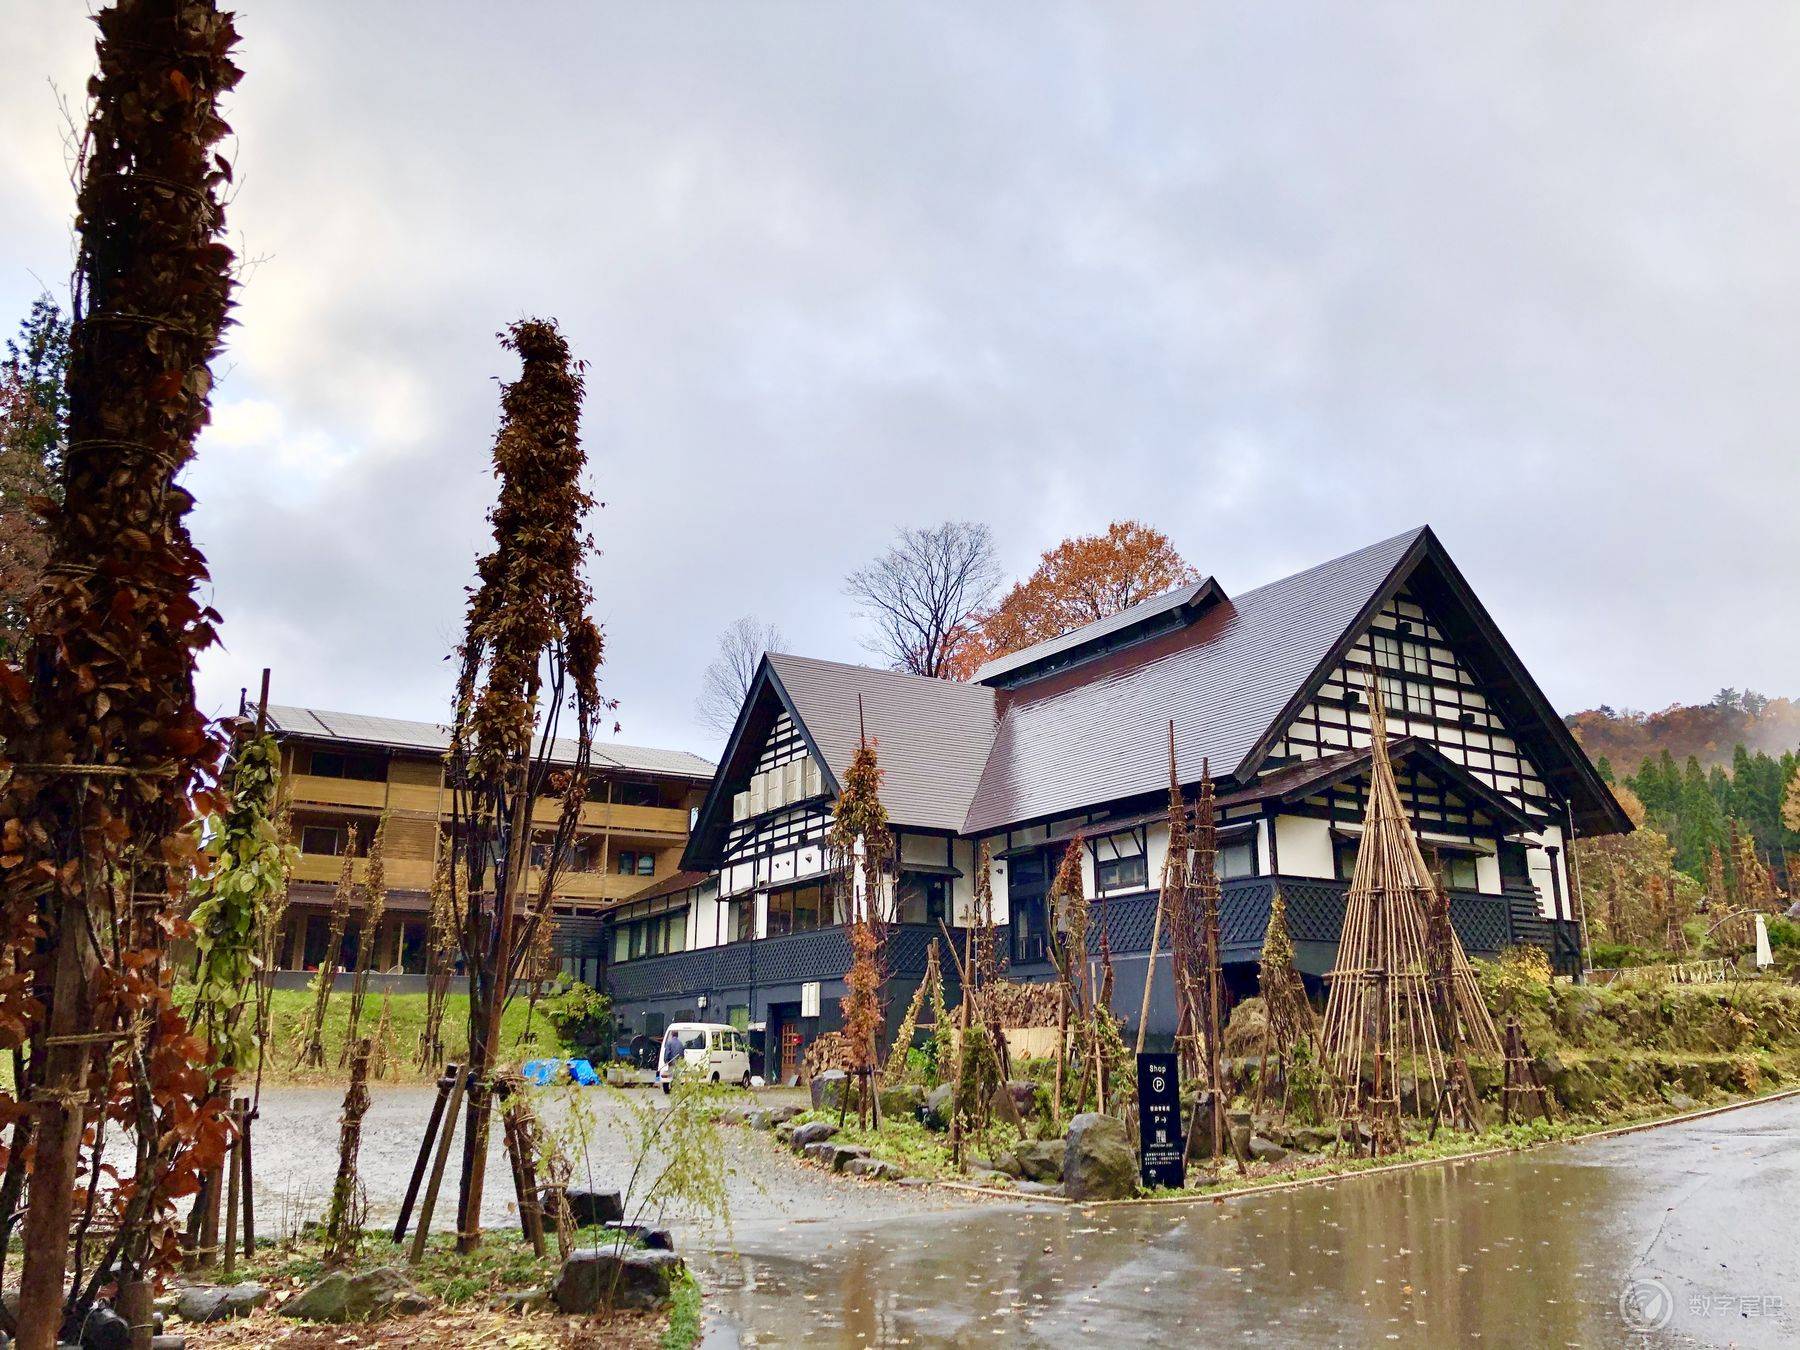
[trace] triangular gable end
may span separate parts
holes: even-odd
[[[1239,781],[1248,782],[1259,772],[1369,744],[1365,683],[1371,669],[1382,678],[1391,734],[1416,736],[1543,825],[1564,824],[1564,797],[1571,801],[1580,833],[1610,833],[1631,829],[1621,809],[1433,535],[1425,530],[1320,667],[1238,770]]]
[[[714,870],[732,828],[732,799],[754,775],[799,755],[789,752],[801,749],[817,763],[827,791],[834,797],[840,788],[830,764],[816,745],[767,655],[761,660],[698,815],[681,863],[685,870]]]

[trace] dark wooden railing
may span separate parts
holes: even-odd
[[[839,980],[850,963],[847,933],[841,926],[620,963],[607,971],[611,993],[619,1004],[794,983]],[[1301,970],[1320,975],[1329,969],[1343,922],[1348,883],[1329,879],[1264,876],[1227,880],[1221,890],[1221,935],[1226,962],[1253,962],[1259,957],[1273,897],[1278,886],[1285,899],[1289,927]],[[1575,943],[1575,924],[1541,917],[1533,890],[1519,886],[1499,895],[1453,890],[1450,917],[1469,955],[1489,958],[1514,945],[1544,946],[1561,969]],[[1092,902],[1095,921],[1103,924],[1114,955],[1146,952],[1149,946],[1159,895],[1152,892]],[[889,973],[902,980],[923,974],[926,948],[942,934],[927,925],[895,925],[889,930]],[[1037,967],[1015,971],[1019,978],[1033,978],[1049,968]],[[1089,940],[1097,948],[1098,932]]]

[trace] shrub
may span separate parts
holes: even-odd
[[[609,997],[580,982],[576,982],[544,1007],[544,1013],[564,1042],[590,1050],[599,1049],[608,1059],[613,1033],[613,1017]]]

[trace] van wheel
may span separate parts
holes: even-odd
[[[711,1080],[714,1084],[718,1084],[721,1081],[719,1073],[715,1071],[711,1076]]]
[[[669,1095],[671,1092],[671,1083],[665,1081],[661,1084],[661,1088],[664,1095]]]
[[[748,1070],[742,1077],[739,1086],[747,1090],[752,1087],[752,1076]]]

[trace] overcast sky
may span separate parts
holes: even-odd
[[[372,4],[244,0],[230,229],[250,268],[191,485],[227,644],[203,664],[203,703],[220,712],[269,664],[278,700],[432,720],[444,718],[464,591],[485,536],[498,379],[516,374],[493,334],[521,315],[555,316],[590,367],[584,431],[601,511],[593,580],[624,741],[713,750],[691,707],[718,631],[744,612],[778,623],[791,651],[863,660],[841,578],[903,525],[986,519],[1015,574],[1063,536],[1134,516],[1161,526],[1194,564],[1237,592],[1422,522],[1432,524],[1559,708],[1701,700],[1725,683],[1800,696],[1795,527],[1800,518],[1800,6],[1780,5],[1294,5]],[[93,55],[83,4],[5,0],[0,135],[0,312],[9,328],[41,285],[66,286],[72,194],[58,94],[80,96]]]

